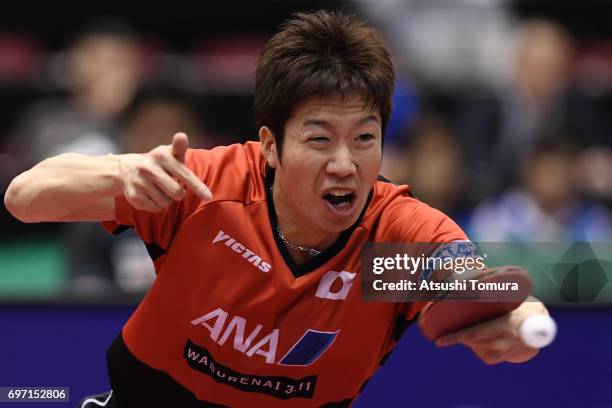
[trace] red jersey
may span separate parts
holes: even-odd
[[[419,310],[419,304],[362,302],[359,274],[361,245],[367,242],[447,242],[466,239],[464,232],[445,215],[408,195],[409,188],[377,180],[357,223],[343,233],[332,246],[303,265],[296,265],[275,232],[276,216],[269,188],[273,180],[273,171],[268,171],[258,142],[208,150],[188,150],[185,163],[214,193],[213,201],[203,202],[188,190],[184,199],[158,214],[134,210],[122,196],[116,198],[116,220],[104,223],[106,230],[117,232],[125,226],[133,226],[145,243],[154,261],[157,277],[152,287],[124,327],[108,354],[110,380],[117,400],[128,407],[146,405],[182,407],[224,406],[275,407],[348,406],[395,345],[407,324]]]

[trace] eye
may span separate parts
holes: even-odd
[[[368,141],[373,140],[376,138],[373,134],[369,133],[365,133],[358,136],[358,140],[363,142],[367,142]]]
[[[319,136],[317,137],[312,137],[308,138],[308,141],[311,142],[317,142],[319,143],[323,142],[327,142],[329,139],[327,137]]]
[[[330,140],[328,137],[322,136],[313,136],[308,138],[307,137],[306,142],[311,148],[320,150],[325,149],[328,147]]]

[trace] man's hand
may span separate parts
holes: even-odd
[[[208,187],[189,169],[185,165],[185,156],[189,143],[187,135],[183,133],[176,133],[173,138],[171,145],[159,146],[144,155],[138,154],[120,155],[119,165],[123,191],[126,200],[137,209],[152,212],[159,212],[171,205],[173,201],[179,201],[183,199],[185,194],[184,188],[189,188],[202,200],[207,201],[212,198],[212,194]]]
[[[437,345],[443,347],[461,343],[470,348],[485,364],[496,364],[504,361],[518,363],[527,361],[535,356],[539,350],[525,345],[521,339],[519,330],[522,322],[527,318],[534,315],[543,314],[548,315],[548,311],[540,301],[530,298],[532,300],[523,302],[518,308],[507,314],[498,318],[451,333],[439,338],[436,342]]]

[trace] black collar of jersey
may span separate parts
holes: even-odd
[[[297,278],[306,274],[318,268],[337,254],[345,247],[353,232],[359,224],[367,209],[371,201],[373,194],[373,189],[369,194],[366,203],[357,220],[352,226],[342,232],[336,241],[329,247],[322,252],[303,264],[297,265],[285,245],[281,240],[277,232],[277,217],[271,190],[274,183],[275,170],[267,165],[266,166],[264,182],[268,207],[268,212],[273,235],[277,246],[286,264],[290,269],[293,275]]]

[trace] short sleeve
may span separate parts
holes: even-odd
[[[401,199],[390,208],[386,216],[390,226],[390,236],[389,241],[395,242],[436,243],[442,244],[468,240],[466,233],[449,217],[440,211],[429,206],[413,198],[406,197]],[[403,311],[407,320],[413,320],[428,302],[415,302],[406,305]],[[432,249],[438,247],[432,245]]]
[[[387,210],[381,220],[384,224],[388,226],[386,234],[385,240],[391,242],[440,243],[444,243],[456,241],[467,240],[468,238],[466,234],[451,218],[440,211],[411,197],[400,197],[388,206]]]

